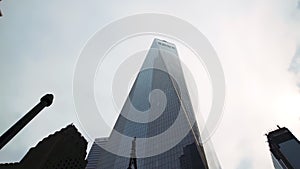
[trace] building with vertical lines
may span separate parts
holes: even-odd
[[[135,162],[138,169],[152,169],[156,168],[165,169],[209,169],[204,149],[200,143],[201,141],[198,127],[195,121],[195,116],[194,112],[181,65],[175,45],[164,40],[154,39],[150,49],[138,74],[111,133],[104,146],[93,146],[99,141],[96,139],[88,157],[88,166],[92,166],[96,169],[118,169],[135,168]],[[95,159],[97,159],[97,165],[95,165]],[[96,149],[98,153],[95,153]]]

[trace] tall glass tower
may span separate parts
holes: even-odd
[[[300,143],[298,139],[286,128],[284,127],[282,128],[278,127],[280,128],[267,134],[267,136],[269,144],[273,162],[275,168],[278,169],[300,169],[300,163],[299,159],[300,155]]]
[[[120,113],[113,130],[104,146],[97,146],[97,165],[95,165],[95,156],[89,155],[87,160],[93,162],[93,167],[101,169],[124,169],[128,168],[149,169],[157,168],[164,169],[208,169],[208,165],[204,149],[200,143],[200,136],[193,109],[183,72],[175,45],[164,40],[154,39],[154,40],[137,77]],[[91,152],[94,152],[92,147]]]

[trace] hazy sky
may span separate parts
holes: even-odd
[[[73,122],[82,133],[82,131],[76,116],[72,92],[72,82],[75,65],[81,50],[90,37],[103,26],[117,19],[134,14],[149,12],[169,14],[184,19],[198,28],[209,40],[215,49],[223,66],[226,83],[226,103],[222,120],[212,139],[217,154],[223,169],[230,169],[265,169],[272,168],[272,162],[264,134],[269,131],[275,129],[277,124],[289,128],[300,139],[300,94],[297,85],[300,77],[288,71],[290,64],[300,45],[300,3],[295,0],[264,0],[190,1],[160,1],[156,0],[148,1],[77,1],[56,0],[50,1],[26,0],[21,1],[11,0],[5,0],[0,3],[0,8],[4,16],[0,20],[0,73],[1,77],[0,98],[0,133],[2,133],[39,101],[40,97],[47,92],[55,93],[54,104],[41,113],[4,148],[0,152],[0,162],[8,162],[19,161],[30,148],[34,146],[43,138]]]

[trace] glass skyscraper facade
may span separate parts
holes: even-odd
[[[270,148],[272,158],[274,166],[277,169],[300,169],[300,144],[299,140],[286,128],[284,127],[271,132],[267,134],[268,141]]]
[[[92,147],[88,157],[88,168],[107,169],[114,169],[135,168],[135,164],[140,169],[151,169],[155,168],[166,169],[209,169],[203,146],[200,144],[201,140],[194,112],[176,47],[174,44],[158,39],[154,40],[127,98],[115,125],[113,130],[103,146],[95,146],[96,141]]]
[[[104,137],[106,138],[96,138],[92,146],[87,158],[88,158],[89,161],[86,167],[86,169],[92,169],[97,168],[97,167],[99,160],[100,155],[101,157],[101,152],[103,152],[103,149],[100,147],[103,146],[107,143],[108,139],[108,138]]]

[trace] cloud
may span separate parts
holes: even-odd
[[[254,168],[252,163],[253,163],[251,159],[252,158],[245,158],[243,159],[242,159],[239,163],[237,167],[237,169],[250,169]]]
[[[0,23],[0,74],[1,80],[0,132],[2,133],[34,105],[45,92],[53,92],[55,96],[54,105],[40,113],[16,138],[0,152],[0,162],[19,161],[31,146],[35,146],[38,141],[57,130],[73,122],[79,127],[73,103],[72,92],[72,77],[76,61],[81,49],[90,36],[104,25],[114,20],[131,14],[143,12],[155,12],[171,14],[186,20],[196,26],[209,39],[216,50],[223,66],[227,85],[227,100],[222,122],[212,139],[219,159],[223,168],[272,168],[272,162],[264,134],[269,130],[274,129],[277,124],[288,127],[300,139],[299,116],[299,90],[296,85],[298,80],[288,69],[292,59],[295,55],[296,49],[299,45],[300,29],[299,16],[299,2],[291,0],[287,1],[248,1],[244,0],[214,1],[194,1],[190,2],[156,1],[147,2],[135,1],[128,2],[114,1],[107,3],[100,1],[91,1],[87,2],[77,1],[52,1],[40,2],[32,0],[22,2],[12,1],[4,1],[2,10],[6,12]]]

